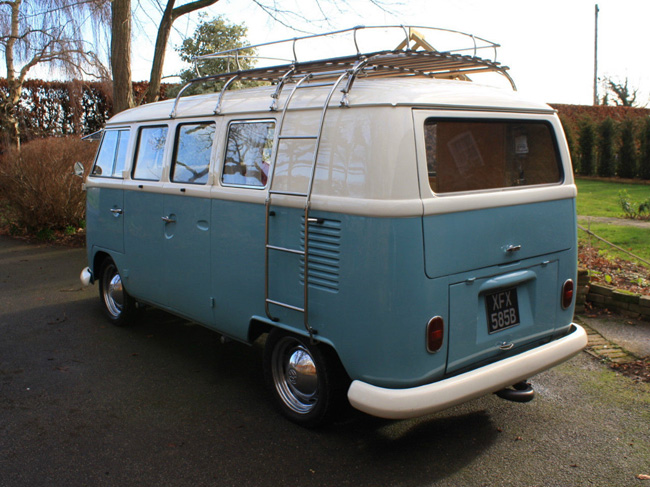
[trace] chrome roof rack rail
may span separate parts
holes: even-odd
[[[277,100],[286,82],[295,82],[310,73],[313,80],[336,82],[343,71],[351,73],[342,91],[344,95],[341,104],[347,106],[349,93],[356,77],[377,78],[406,77],[420,77],[469,80],[469,75],[488,72],[498,73],[506,78],[515,91],[516,85],[508,73],[509,68],[496,61],[498,44],[473,35],[453,30],[399,25],[395,26],[361,26],[320,34],[307,35],[302,37],[247,46],[197,57],[194,62],[220,58],[234,58],[236,65],[245,56],[241,51],[288,44],[291,51],[291,57],[254,57],[261,61],[281,62],[281,64],[242,69],[232,72],[214,74],[191,80],[177,95],[170,117],[175,118],[180,96],[193,84],[211,80],[227,82],[221,92],[215,113],[219,113],[224,92],[234,80],[245,81],[269,82],[278,85],[272,96],[271,112],[277,108]],[[347,49],[347,54],[328,58],[311,59],[307,57],[298,58],[298,46],[320,38],[332,38],[352,34],[352,47]],[[397,38],[400,42],[396,48],[366,52],[360,49],[359,33],[366,31],[371,31],[376,29],[401,32]],[[459,37],[463,42],[453,49],[438,50],[427,40],[421,32],[431,32]],[[478,57],[479,52],[493,52],[493,57]]]

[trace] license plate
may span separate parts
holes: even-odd
[[[488,329],[488,333],[492,334],[511,327],[518,325],[520,321],[516,288],[511,288],[497,292],[485,295]]]

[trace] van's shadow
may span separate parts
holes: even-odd
[[[251,347],[233,342],[222,344],[217,334],[198,326],[194,326],[157,310],[148,310],[142,314],[138,325],[124,332],[159,349],[163,356],[171,355],[186,361],[188,367],[208,375],[214,389],[205,392],[221,398],[227,396],[230,410],[236,412],[236,416],[228,416],[231,434],[245,436],[250,448],[264,451],[264,460],[255,467],[274,475],[278,465],[283,465],[284,472],[297,482],[305,472],[309,474],[302,479],[313,485],[343,485],[349,482],[355,485],[420,485],[444,478],[470,464],[495,441],[500,432],[479,404],[461,406],[438,414],[412,420],[394,421],[371,417],[351,409],[331,424],[314,430],[308,430],[290,423],[277,413],[264,386],[262,367],[263,339]],[[312,472],[328,473],[322,478]],[[255,438],[250,437],[251,429],[257,433]],[[269,438],[273,439],[271,443],[279,446],[269,447]]]
[[[122,451],[133,459],[134,469],[142,462],[142,448],[152,448],[145,460],[167,474],[192,471],[197,486],[207,478],[227,478],[231,481],[219,485],[356,485],[429,485],[469,465],[494,442],[499,433],[483,409],[481,400],[424,418],[405,421],[391,421],[374,418],[350,409],[337,422],[309,431],[286,420],[276,412],[264,384],[262,368],[263,339],[250,346],[234,342],[222,343],[218,334],[154,309],[141,313],[134,327],[119,328],[107,323],[97,297],[3,314],[5,337],[0,349],[5,365],[0,368],[4,394],[11,407],[13,421],[31,432],[33,417],[49,417],[54,414],[67,418],[67,429],[86,432],[73,440],[75,449],[81,440],[90,477],[103,461],[105,449]],[[51,451],[14,438],[13,447],[32,452],[34,463],[51,456]],[[54,462],[59,469],[72,469],[75,456],[66,453],[66,437]],[[59,442],[60,430],[50,426],[40,433]],[[129,471],[124,469],[122,481],[129,481]],[[184,445],[182,450],[167,445]],[[133,430],[140,432],[134,442]]]

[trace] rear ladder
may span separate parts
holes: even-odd
[[[275,149],[270,170],[268,190],[265,204],[266,208],[265,223],[265,310],[268,317],[274,321],[279,321],[271,312],[270,305],[275,305],[302,313],[304,326],[312,340],[317,331],[310,326],[308,313],[309,303],[309,223],[318,223],[319,219],[309,217],[310,208],[317,162],[326,114],[332,97],[337,88],[345,77],[356,75],[356,71],[346,70],[333,82],[303,84],[318,76],[310,73],[305,75],[295,84],[284,105],[275,137],[274,145]],[[278,190],[274,189],[273,183],[281,141],[304,141],[313,140],[314,146],[307,188],[305,192],[297,192]],[[270,298],[269,286],[270,276],[270,269],[269,260],[271,252],[282,252],[300,256],[304,260],[303,273],[304,288],[302,305],[296,305]],[[304,245],[302,249],[290,248],[274,245],[270,241],[270,229],[273,213],[271,209],[273,197],[277,195],[301,199],[304,205]],[[285,135],[283,131],[284,123],[289,111],[289,107],[297,90],[305,87],[324,86],[332,86],[327,96],[323,106],[317,132],[313,134],[299,134]],[[292,75],[292,69],[283,78],[272,96],[273,102],[270,110],[275,110],[283,85]]]

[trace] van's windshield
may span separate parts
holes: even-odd
[[[425,122],[425,137],[427,162],[431,189],[436,193],[448,193],[558,183],[562,181],[562,174],[556,141],[551,126],[545,122],[525,121],[446,119],[429,118]]]

